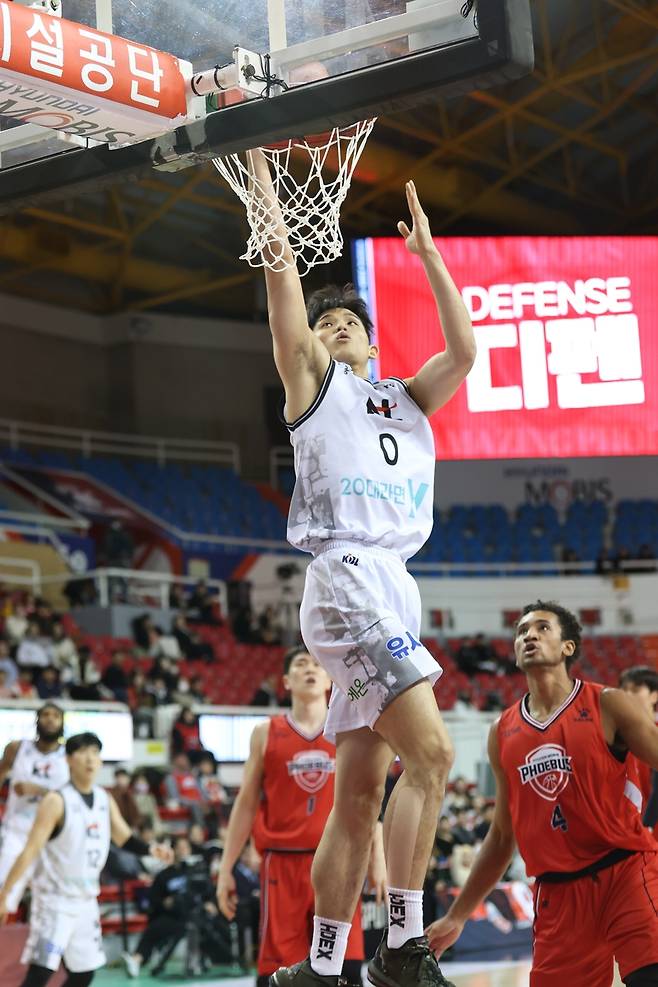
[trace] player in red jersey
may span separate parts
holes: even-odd
[[[627,773],[628,777],[627,794],[636,805],[642,816],[644,825],[654,830],[654,835],[658,835],[656,831],[658,820],[658,773],[654,772],[650,765],[629,754],[627,761]],[[645,713],[652,724],[656,725],[656,706],[658,702],[658,671],[648,666],[634,666],[621,673],[619,687],[628,693]]]
[[[539,601],[525,607],[516,629],[514,645],[517,664],[526,674],[529,692],[491,726],[488,752],[497,783],[496,815],[464,887],[445,917],[427,929],[431,947],[439,954],[457,940],[467,919],[508,868],[516,841],[529,874],[535,877],[535,915],[531,987],[611,987],[616,959],[626,987],[656,987],[658,983],[658,856],[656,845],[625,792],[627,752],[658,768],[658,731],[638,705],[622,691],[574,679],[569,672],[579,653],[581,628],[573,614],[558,604]]]
[[[336,747],[322,736],[327,712],[327,691],[332,683],[320,663],[301,647],[288,653],[284,663],[284,682],[292,697],[291,711],[255,728],[241,788],[231,812],[219,874],[217,892],[219,908],[231,920],[237,911],[233,869],[251,833],[261,857],[261,930],[258,961],[258,987],[266,987],[269,976],[280,967],[300,962],[308,955],[313,927],[314,899],[310,867],[333,803]],[[343,975],[350,982],[360,983],[364,950],[359,908],[357,908],[348,940]],[[370,880],[379,902],[383,898],[386,877],[381,826],[377,827],[371,855]]]

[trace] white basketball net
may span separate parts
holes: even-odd
[[[315,265],[326,263],[340,256],[344,244],[339,224],[341,207],[349,189],[354,170],[375,122],[371,119],[343,128],[335,128],[315,146],[302,138],[293,138],[280,148],[262,148],[270,167],[274,188],[280,208],[280,217],[273,208],[261,184],[248,169],[237,153],[214,159],[213,164],[245,205],[251,233],[245,253],[240,257],[254,267],[265,266],[275,271],[281,271],[296,264],[300,275],[304,276]],[[285,244],[276,235],[282,216],[294,261],[285,256]],[[264,261],[264,249],[270,257]]]

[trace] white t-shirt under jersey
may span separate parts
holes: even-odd
[[[315,554],[326,540],[343,540],[374,545],[393,551],[405,561],[418,551],[430,535],[433,519],[435,448],[429,420],[410,396],[406,383],[395,377],[373,383],[354,374],[348,365],[331,360],[318,395],[308,410],[294,422],[288,423],[294,452],[296,480],[289,513],[287,537],[292,546]]]
[[[40,752],[34,740],[22,740],[19,746],[11,770],[9,795],[3,821],[3,829],[28,834],[35,819],[41,796],[23,796],[16,793],[14,786],[16,782],[30,782],[51,790],[59,790],[69,779],[69,771],[64,746],[60,745],[56,750],[46,753]]]
[[[94,785],[92,806],[88,807],[82,794],[69,782],[61,789],[60,794],[64,801],[64,815],[62,827],[59,833],[47,842],[42,851],[33,882],[33,888],[38,894],[78,899],[95,898],[99,895],[99,877],[107,859],[110,843],[110,829],[109,796],[103,788]]]

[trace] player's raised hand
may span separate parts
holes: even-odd
[[[230,922],[235,918],[237,907],[237,892],[235,880],[231,872],[225,873],[220,869],[217,886],[217,901],[220,911]]]
[[[406,247],[412,253],[418,255],[435,249],[428,219],[421,206],[416,190],[414,182],[410,180],[405,184],[405,190],[412,221],[411,231],[404,221],[398,222],[397,226],[398,230],[405,240]]]
[[[464,926],[464,922],[448,916],[445,917],[432,923],[425,930],[425,934],[427,935],[430,947],[438,957],[455,942],[460,936]]]

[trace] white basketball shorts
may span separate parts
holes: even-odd
[[[3,885],[14,863],[23,850],[27,842],[29,832],[14,831],[6,825],[2,829],[1,836],[2,842],[0,848],[0,886]],[[13,886],[7,898],[7,904],[8,912],[15,912],[18,908],[26,888],[33,875],[36,864],[36,860],[25,872],[21,878]]]
[[[427,679],[433,684],[442,674],[442,669],[420,641],[421,600],[417,585],[398,556],[387,550],[345,542],[329,542],[308,566],[300,615],[302,637],[310,653],[318,659],[334,682],[324,734],[333,743],[337,734],[366,726],[372,728],[383,711],[392,700],[420,680]]]
[[[56,971],[63,959],[68,970],[74,974],[97,969],[105,964],[106,959],[103,947],[99,908],[97,899],[75,899],[39,893],[33,890],[32,902],[28,937],[21,958],[22,964],[35,964]]]

